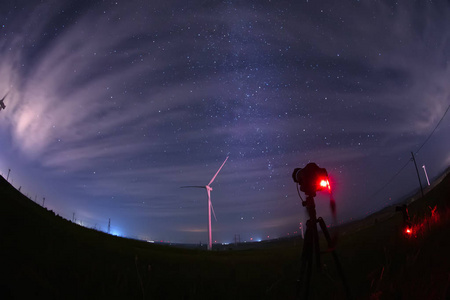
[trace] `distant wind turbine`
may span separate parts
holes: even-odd
[[[206,249],[211,250],[212,248],[212,240],[211,221],[211,211],[212,211],[217,222],[217,219],[212,205],[211,198],[211,191],[213,190],[210,186],[213,182],[220,171],[226,162],[228,158],[228,156],[227,156],[224,162],[210,181],[206,186],[183,186],[180,188],[202,188],[206,189],[207,193],[208,205],[208,238],[209,236],[208,243],[208,248]]]

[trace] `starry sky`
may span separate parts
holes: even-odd
[[[67,219],[105,231],[111,218],[111,233],[142,239],[186,243],[207,243],[207,199],[205,190],[179,188],[186,185],[207,185],[228,155],[228,160],[212,185],[212,200],[217,219],[212,222],[214,242],[232,242],[237,233],[243,241],[277,238],[295,233],[307,217],[291,176],[293,169],[314,162],[328,170],[337,207],[338,223],[365,217],[419,187],[411,152],[415,152],[422,183],[427,184],[422,164],[432,180],[450,165],[450,116],[444,114],[450,103],[450,5],[448,1],[199,1],[44,1],[0,1],[0,98],[7,94],[4,110],[0,111],[0,172],[6,178],[10,168],[9,181],[33,200]],[[320,192],[316,198],[318,215],[331,225],[328,193]]]

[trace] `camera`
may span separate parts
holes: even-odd
[[[320,191],[327,187],[330,191],[330,187],[327,172],[325,168],[318,167],[316,163],[309,163],[303,168],[295,168],[292,175],[293,180],[300,185],[300,190],[304,192],[306,195],[314,197],[317,191]]]

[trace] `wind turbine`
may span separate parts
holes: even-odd
[[[207,249],[210,250],[212,249],[212,239],[211,220],[211,211],[212,211],[217,222],[217,219],[212,205],[211,198],[211,191],[213,190],[210,185],[211,185],[222,168],[226,162],[228,158],[228,155],[225,160],[221,166],[210,181],[206,186],[183,186],[180,188],[201,188],[206,189],[207,193],[208,209],[208,245]]]

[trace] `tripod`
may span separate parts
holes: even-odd
[[[309,295],[309,289],[312,271],[313,257],[315,255],[317,266],[320,270],[321,266],[320,251],[317,224],[318,222],[326,239],[334,259],[338,273],[341,278],[348,298],[350,298],[350,295],[347,283],[340,263],[332,244],[331,238],[325,223],[321,217],[317,218],[316,215],[315,205],[313,196],[307,196],[306,201],[302,201],[302,205],[306,207],[310,218],[306,224],[307,226],[304,241],[301,259],[301,263],[300,276],[298,281],[297,294],[297,298],[300,299],[301,292],[304,291],[304,299],[307,299]]]

